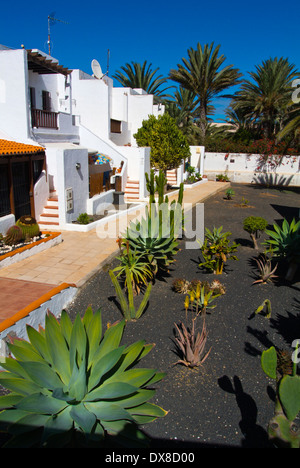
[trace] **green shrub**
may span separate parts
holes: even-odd
[[[77,222],[80,224],[89,224],[92,220],[92,218],[86,213],[82,213],[78,215]]]
[[[256,249],[260,248],[258,246],[257,240],[260,236],[262,234],[260,233],[265,231],[268,225],[268,223],[264,218],[260,217],[257,217],[251,216],[244,219],[243,226],[244,230],[250,234],[251,240],[252,238],[254,248]]]

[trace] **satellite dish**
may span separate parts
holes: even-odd
[[[103,76],[102,70],[100,65],[98,61],[95,59],[93,59],[91,65],[94,76],[98,79],[101,79]]]

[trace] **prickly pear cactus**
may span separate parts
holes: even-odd
[[[300,376],[296,375],[296,366],[293,367],[286,353],[272,347],[262,353],[261,364],[264,371],[269,377],[276,380],[277,391],[275,409],[275,414],[269,423],[268,428],[269,437],[277,447],[294,448],[300,448],[300,429],[296,422],[296,419],[300,411]]]

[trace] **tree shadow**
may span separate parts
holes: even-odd
[[[253,178],[253,183],[261,186],[265,188],[276,188],[276,189],[289,187],[290,182],[292,181],[293,175],[292,175],[288,177],[274,173],[257,173]]]
[[[223,376],[218,381],[220,388],[226,392],[235,395],[236,401],[241,413],[241,419],[239,423],[239,426],[244,437],[241,442],[242,448],[271,448],[272,446],[269,440],[266,430],[257,424],[257,418],[258,412],[256,404],[253,398],[248,394],[244,392],[242,384],[238,376],[234,376],[233,381],[233,385],[228,376]]]
[[[290,223],[294,218],[295,220],[299,219],[300,204],[299,207],[294,207],[282,205],[272,204],[270,206],[278,213]]]
[[[300,302],[298,299],[294,298],[295,303],[294,307],[299,311],[296,315],[286,310],[287,315],[279,314],[276,315],[276,318],[271,318],[270,321],[271,328],[275,329],[283,338],[286,343],[290,346],[293,341],[300,338]]]

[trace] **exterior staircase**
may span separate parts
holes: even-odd
[[[59,227],[59,222],[58,201],[58,197],[56,191],[54,190],[55,191],[50,191],[49,197],[42,213],[40,216],[39,222],[38,222],[41,230],[51,230]]]
[[[169,184],[172,186],[176,186],[177,184],[177,170],[175,169],[173,170],[169,170],[166,172],[167,182]]]
[[[134,180],[127,179],[127,182],[125,190],[125,198],[128,200],[139,200],[139,181],[132,181]]]

